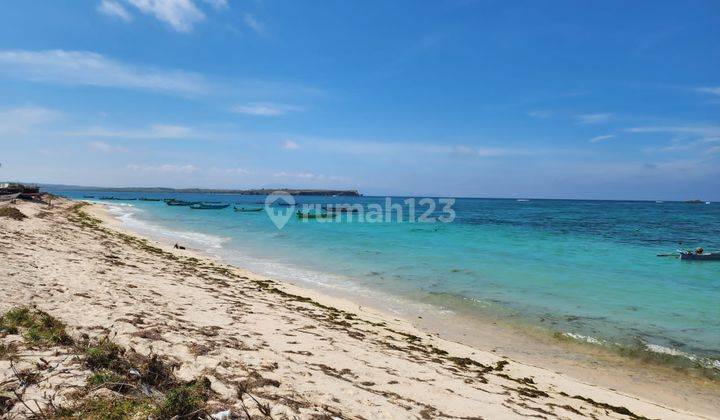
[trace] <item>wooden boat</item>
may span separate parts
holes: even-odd
[[[717,252],[713,253],[707,253],[699,254],[691,252],[684,252],[680,254],[680,260],[699,261],[720,261],[720,253]]]
[[[326,213],[306,212],[299,211],[296,213],[298,218],[303,219],[322,219],[331,218],[335,215],[331,213]]]
[[[168,206],[193,206],[191,205],[199,204],[199,202],[193,202],[178,200],[174,200],[173,199],[165,201]]]
[[[234,208],[233,208],[235,212],[259,212],[263,210],[263,208],[250,208],[238,207],[234,206]]]
[[[230,206],[229,204],[213,203],[198,203],[190,205],[190,208],[193,209],[217,210],[226,208]]]
[[[20,195],[20,193],[17,193],[13,194],[6,194],[0,195],[0,201],[11,201],[18,198]]]

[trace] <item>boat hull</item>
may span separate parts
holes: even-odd
[[[710,254],[681,254],[680,256],[681,260],[698,261],[720,261],[720,253],[712,253]]]
[[[229,205],[229,204],[222,205],[222,204],[215,205],[211,204],[194,204],[190,206],[191,209],[208,210],[217,210],[224,209],[230,206]]]

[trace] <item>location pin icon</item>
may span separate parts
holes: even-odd
[[[294,213],[295,207],[295,201],[292,195],[285,191],[275,191],[268,195],[265,200],[265,211],[275,226],[279,229],[283,229]]]

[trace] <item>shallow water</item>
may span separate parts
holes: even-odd
[[[556,200],[458,199],[453,207],[458,217],[451,223],[356,223],[343,218],[342,222],[302,221],[294,217],[279,231],[264,212],[238,214],[231,209],[208,211],[166,206],[163,202],[127,201],[104,201],[131,229],[198,247],[266,275],[357,292],[373,290],[473,316],[498,318],[539,326],[575,339],[675,355],[720,369],[720,268],[720,262],[687,262],[655,255],[702,245],[707,250],[720,249],[720,204]],[[265,197],[223,195],[177,194],[176,198],[261,205]],[[384,198],[354,198],[300,197],[299,203],[384,203]],[[85,195],[125,197],[168,197],[172,194],[122,193],[74,191],[58,193],[77,199]]]

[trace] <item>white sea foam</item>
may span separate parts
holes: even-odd
[[[224,243],[231,239],[224,237],[196,232],[179,230],[175,230],[160,226],[136,216],[144,211],[131,204],[121,203],[108,205],[108,212],[122,223],[128,229],[157,239],[175,242],[179,241],[204,250],[208,252],[212,252],[222,248]]]
[[[585,342],[593,344],[602,344],[604,343],[600,340],[594,337],[590,336],[586,336],[574,333],[568,332],[564,332],[563,335],[565,336],[576,340]]]
[[[646,343],[645,346],[647,350],[656,353],[669,355],[674,356],[684,357],[688,359],[693,361],[698,360],[696,356],[686,353],[676,349],[654,344]]]

